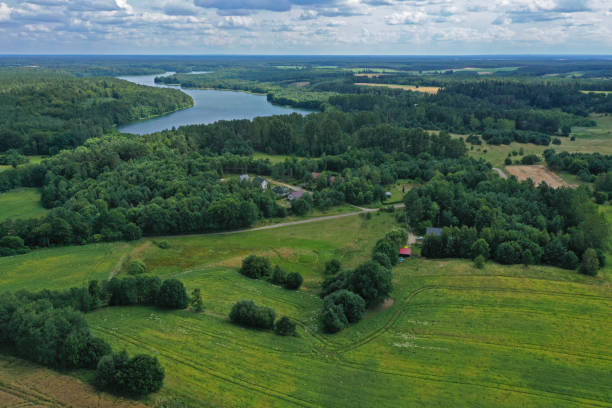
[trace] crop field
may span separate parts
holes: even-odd
[[[353,85],[361,86],[384,87],[395,89],[400,89],[410,91],[426,93],[431,94],[435,94],[442,88],[433,86],[423,86],[403,85],[393,84],[371,83],[356,83]]]
[[[108,394],[96,392],[93,387],[76,379],[16,358],[0,355],[0,407],[90,407],[109,408],[113,407],[122,408],[146,408],[144,404],[138,402],[115,397]]]
[[[206,311],[198,314],[188,311],[166,311],[150,307],[106,308],[86,315],[94,333],[110,341],[114,348],[157,355],[166,369],[165,388],[142,402],[153,403],[176,397],[193,406],[350,407],[447,406],[476,406],[601,407],[612,406],[612,325],[612,292],[608,273],[592,278],[550,267],[501,266],[490,262],[480,271],[464,260],[427,260],[414,257],[394,268],[393,303],[368,313],[365,319],[335,335],[322,335],[316,322],[321,303],[318,293],[325,261],[336,257],[349,269],[368,259],[375,241],[395,225],[393,214],[372,215],[371,219],[357,216],[274,229],[233,234],[201,235],[144,239],[131,244],[119,243],[36,251],[24,256],[0,259],[0,286],[6,290],[75,286],[91,278],[103,279],[121,270],[125,259],[139,258],[146,263],[149,275],[180,278],[189,290],[201,288]],[[245,329],[228,323],[227,315],[233,303],[244,298],[275,309],[278,316],[287,315],[298,324],[298,337],[283,338],[270,332]],[[288,291],[267,282],[250,280],[236,272],[243,258],[252,253],[270,257],[272,263],[304,275],[305,281],[300,291]],[[153,243],[161,239],[169,240],[170,248],[161,250]]]
[[[35,188],[19,188],[4,193],[0,193],[0,222],[10,218],[15,219],[37,217],[44,215],[48,210],[42,207],[40,200],[40,192]]]
[[[570,186],[562,178],[551,171],[546,167],[542,165],[513,165],[511,166],[506,166],[505,169],[508,174],[516,176],[519,181],[530,179],[537,185],[542,184],[540,183],[545,182],[550,186],[554,188],[565,187]]]

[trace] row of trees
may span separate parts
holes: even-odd
[[[250,300],[243,300],[235,303],[230,312],[229,317],[233,323],[247,327],[265,330],[269,330],[274,329],[276,334],[284,336],[292,336],[296,334],[296,325],[287,317],[282,317],[275,322],[276,314],[273,309],[263,306],[259,306]]]
[[[297,272],[292,272],[288,274],[277,264],[273,269],[268,258],[251,255],[242,260],[242,265],[239,271],[242,274],[253,279],[264,279],[274,284],[283,286],[288,289],[293,290],[299,289],[303,282],[303,277]]]
[[[323,307],[321,315],[321,322],[324,332],[333,333],[340,331],[350,324],[355,323],[362,318],[366,309],[378,306],[385,300],[393,289],[391,267],[397,263],[398,259],[399,248],[406,244],[408,237],[407,231],[400,229],[395,229],[388,233],[376,243],[372,255],[372,260],[359,266],[354,270],[342,271],[340,262],[334,259],[326,263],[325,272],[327,277],[322,286]]]

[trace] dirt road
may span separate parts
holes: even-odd
[[[506,179],[508,178],[507,174],[504,173],[501,169],[497,168],[491,168],[499,174],[501,178]]]

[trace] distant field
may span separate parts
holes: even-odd
[[[143,259],[152,275],[183,279],[188,289],[202,288],[205,312],[167,311],[149,307],[107,308],[86,315],[94,333],[110,341],[116,349],[156,354],[167,370],[164,388],[145,403],[177,396],[190,406],[351,407],[447,406],[450,400],[453,407],[484,406],[509,407],[602,407],[612,405],[610,364],[612,360],[612,291],[607,275],[591,278],[550,267],[501,266],[489,262],[483,270],[474,269],[470,261],[411,259],[394,268],[393,306],[369,313],[364,320],[336,335],[323,335],[317,328],[317,315],[322,303],[317,294],[325,261],[337,256],[348,269],[367,259],[376,240],[395,225],[393,214],[379,214],[368,219],[358,216],[271,230],[229,235],[167,237],[171,247],[163,251],[146,239],[128,245],[120,243],[46,250],[11,258],[11,263],[0,264],[0,280],[8,270],[15,270],[14,279],[0,282],[3,290],[21,289],[19,269],[32,269],[40,278],[29,283],[28,288],[47,286],[55,273],[73,276],[62,281],[63,286],[77,285],[92,275],[86,264],[75,264],[69,253],[82,251],[79,259],[99,259],[107,262],[93,275],[105,277],[124,256]],[[268,332],[244,329],[230,324],[226,317],[234,301],[249,298],[293,319],[298,325],[299,338],[283,338]],[[268,256],[289,271],[298,271],[306,277],[304,287],[296,292],[241,276],[237,271],[243,257],[252,253]],[[46,265],[43,273],[35,265]]]
[[[571,141],[569,137],[560,137],[562,144],[558,145],[542,146],[531,144],[512,143],[509,145],[488,145],[484,143],[480,146],[475,146],[472,148],[468,143],[469,155],[476,158],[483,158],[489,161],[496,167],[503,168],[505,158],[514,151],[518,152],[522,147],[524,155],[535,154],[542,156],[543,151],[547,149],[553,149],[559,152],[562,151],[591,153],[612,154],[612,116],[595,115],[591,117],[597,122],[597,126],[590,128],[578,127],[572,128],[572,136],[575,136],[577,140]],[[512,156],[512,160],[520,160],[522,156]],[[455,137],[460,137],[465,138],[467,135],[452,135]]]
[[[44,215],[48,210],[42,207],[40,200],[40,192],[35,188],[21,188],[2,193],[0,193],[0,222],[10,218],[16,219],[21,218],[20,219],[38,217]]]
[[[612,91],[600,91],[586,90],[582,90],[581,92],[586,94],[590,93],[607,94],[611,94],[612,92]]]
[[[296,156],[282,155],[275,155],[258,152],[256,152],[252,155],[254,159],[261,159],[265,160],[266,159],[270,160],[270,162],[274,164],[275,163],[283,162],[287,159],[290,159]],[[297,157],[295,158],[301,159],[301,157]]]
[[[426,93],[431,94],[435,94],[442,88],[431,86],[422,86],[402,85],[392,84],[370,83],[354,83],[354,85],[362,86],[381,87],[385,87],[395,89],[400,89],[410,91]]]
[[[510,166],[506,166],[505,169],[508,174],[516,176],[519,181],[530,179],[534,182],[535,185],[539,185],[543,182],[554,188],[565,187],[570,186],[563,179],[551,171],[546,167],[542,165],[514,165]]]

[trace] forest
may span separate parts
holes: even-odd
[[[24,154],[33,155],[53,155],[64,149],[77,147],[90,138],[99,137],[112,131],[118,125],[169,113],[192,105],[191,98],[178,90],[164,90],[141,86],[113,78],[80,78],[63,71],[28,69],[0,69],[0,153],[14,148]]]

